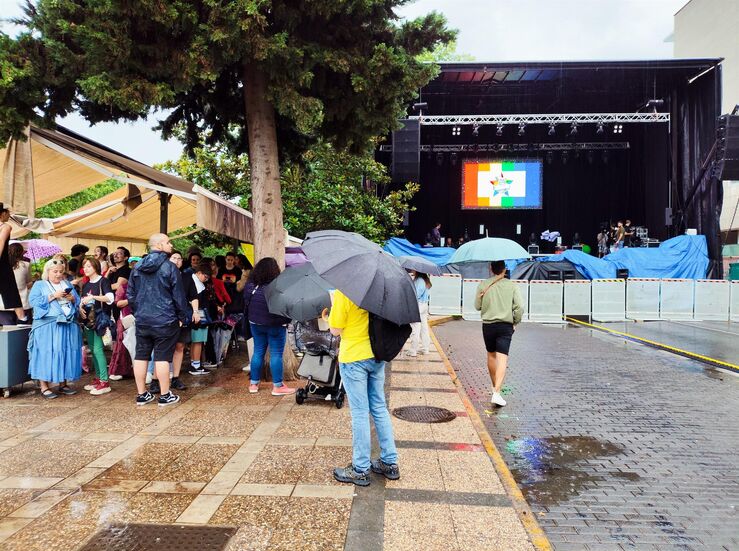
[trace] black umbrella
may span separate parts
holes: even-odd
[[[441,275],[442,271],[440,267],[432,262],[424,258],[416,256],[399,256],[397,259],[401,266],[406,269],[430,275],[438,276]]]
[[[269,311],[274,314],[285,316],[297,321],[305,321],[319,317],[324,308],[330,308],[331,302],[329,291],[334,287],[318,275],[310,263],[305,263],[301,265],[285,269],[278,277],[265,287],[265,295]]]
[[[397,324],[420,322],[420,316],[414,286],[407,273],[394,258],[375,244],[358,234],[334,230],[310,232],[301,246],[318,274],[342,292],[353,302],[362,308]]]

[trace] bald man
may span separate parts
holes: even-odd
[[[177,267],[168,259],[173,247],[167,234],[153,234],[149,241],[150,252],[142,261],[137,264],[130,277],[127,295],[136,323],[136,348],[134,362],[134,371],[137,389],[136,404],[143,406],[155,400],[154,395],[146,389],[146,373],[149,360],[153,358],[161,392],[158,402],[159,406],[168,406],[176,403],[181,399],[170,390],[169,368],[179,336],[181,326],[188,323],[192,316]]]

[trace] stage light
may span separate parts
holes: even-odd
[[[623,132],[623,125],[621,124],[614,124],[613,127],[613,133],[615,134],[619,134]]]
[[[604,126],[602,122],[601,122],[597,124],[597,128],[596,133],[599,134],[599,135],[604,133]]]
[[[566,165],[569,157],[569,155],[567,151],[563,151],[562,154],[562,163]]]
[[[589,164],[593,164],[594,160],[594,155],[593,151],[589,150],[587,153],[587,159]]]
[[[479,134],[479,125],[478,123],[474,123],[473,125],[472,134],[474,136],[478,136]]]
[[[444,160],[444,156],[443,153],[439,152],[438,154],[437,152],[436,159],[437,165],[441,166],[442,165]]]
[[[553,161],[553,153],[552,151],[548,151],[546,154],[546,160],[548,164],[551,164]]]
[[[503,132],[503,125],[498,125],[496,131],[496,136],[502,136]]]
[[[609,156],[607,149],[602,152],[602,159],[604,164],[608,164]]]
[[[554,123],[550,123],[549,126],[548,135],[551,136],[555,134],[555,125]]]
[[[571,124],[570,135],[574,135],[577,134],[578,130],[578,126],[576,121]]]
[[[525,132],[525,124],[520,122],[518,130],[518,134],[519,136],[523,136]]]
[[[457,163],[457,159],[458,157],[456,153],[451,153],[450,157],[450,161],[453,166],[455,166]]]
[[[458,126],[454,126],[452,129],[452,136],[460,136],[461,134],[461,128]]]

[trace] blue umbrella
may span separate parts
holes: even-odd
[[[521,246],[517,243],[511,240],[502,238],[492,238],[488,237],[465,243],[457,250],[448,262],[448,264],[453,264],[479,262],[490,262],[494,261],[530,258],[530,254]]]

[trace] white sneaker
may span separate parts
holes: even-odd
[[[123,376],[121,375],[109,375],[109,380],[116,381],[118,381],[123,379]]]
[[[498,406],[506,406],[507,402],[503,399],[502,395],[498,392],[493,392],[491,399],[491,403]]]
[[[146,380],[146,385],[148,385],[151,383],[153,376],[153,374],[148,372],[147,371]]]
[[[408,357],[417,357],[417,353],[408,351],[404,354]]]

